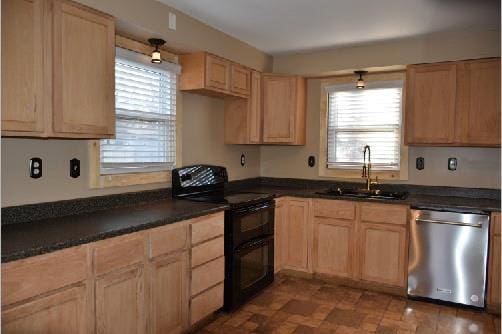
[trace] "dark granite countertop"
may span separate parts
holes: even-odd
[[[60,217],[50,218],[29,222],[2,225],[2,232],[1,259],[2,263],[8,262],[57,250],[87,243],[180,221],[224,210],[227,209],[227,205],[195,202],[181,200],[163,199],[151,203],[120,207]]]
[[[2,208],[2,263],[8,262],[57,250],[151,228],[224,210],[229,208],[225,205],[171,199],[170,189],[102,196],[89,198]],[[349,200],[410,205],[412,207],[489,213],[495,211],[500,212],[500,191],[496,189],[485,189],[384,184],[378,187],[393,191],[408,191],[410,195],[404,200],[389,200],[334,197],[317,193],[332,186],[349,187],[361,187],[361,183],[333,182],[318,180],[255,178],[231,182],[227,190],[230,193],[252,192],[273,194],[277,197],[286,196],[310,198],[342,199]]]
[[[244,187],[238,190],[241,191],[263,193],[273,193],[276,197],[285,196],[312,198],[339,199],[347,200],[395,204],[404,204],[412,207],[427,208],[441,210],[453,210],[479,212],[501,212],[501,204],[500,200],[481,198],[474,198],[455,196],[441,196],[425,194],[419,194],[409,193],[406,199],[402,200],[368,199],[369,198],[337,197],[317,193],[323,190],[327,190],[325,186],[314,186],[309,188],[289,186],[262,185],[257,187]]]

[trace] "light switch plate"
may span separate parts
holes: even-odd
[[[457,169],[457,158],[448,158],[448,170],[453,171]]]
[[[176,30],[176,14],[169,12],[169,18],[168,16],[169,22],[169,29],[174,30]]]

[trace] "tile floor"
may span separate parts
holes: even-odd
[[[457,308],[410,300],[400,297],[330,284],[319,281],[296,278],[279,275],[270,287],[232,314],[221,313],[196,333],[226,333],[230,334],[251,333],[298,333],[302,334],[319,333],[418,333],[500,333],[500,318],[484,313],[461,308]]]

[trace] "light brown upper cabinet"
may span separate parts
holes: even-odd
[[[45,88],[43,65],[44,53],[43,41],[45,29],[44,20],[45,0],[3,0],[2,5],[2,55],[1,59],[2,75],[2,131],[15,131],[32,135],[41,135],[44,130],[44,112],[43,95]]]
[[[501,117],[501,96],[500,59],[484,59],[486,60],[466,61],[458,63],[457,68],[457,95],[458,93],[457,104],[458,121],[456,129],[458,129],[456,141],[461,144],[480,146],[500,146],[500,141],[501,129],[500,125]]]
[[[297,76],[292,76],[269,74],[264,74],[262,79],[263,91],[263,143],[268,144],[297,145],[305,145],[305,79]]]
[[[114,87],[115,30],[113,17],[75,3],[64,0],[4,0],[2,7],[2,135],[8,136],[83,138],[104,138],[113,137],[115,129]]]
[[[206,52],[200,52],[191,54],[181,55],[179,59],[183,69],[180,79],[180,90],[192,92],[204,95],[223,97],[230,96],[248,97],[250,93],[250,70],[244,67],[227,60]]]
[[[225,123],[225,144],[258,144],[262,143],[262,134],[263,120],[261,100],[262,93],[261,86],[261,73],[256,71],[251,71],[250,90],[250,95],[248,99],[236,98],[226,98],[224,107],[225,113],[224,119]]]
[[[415,65],[409,66],[407,71],[406,104],[406,132],[408,144],[445,144],[453,142],[454,134],[455,98],[456,82],[456,63],[447,63],[445,64],[421,65]]]
[[[406,99],[406,140],[409,145],[466,146],[500,146],[500,59],[481,59],[479,60],[417,65],[410,65],[407,70]]]

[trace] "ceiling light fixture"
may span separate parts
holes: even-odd
[[[152,52],[151,58],[151,62],[154,63],[158,64],[162,63],[161,54],[159,48],[159,46],[161,46],[165,44],[166,43],[165,40],[156,38],[150,38],[152,39],[148,39],[148,41],[150,44],[150,45],[155,47],[155,48]]]
[[[360,71],[354,71],[354,74],[359,75],[359,77],[356,84],[356,88],[361,89],[365,88],[365,83],[363,78],[363,74],[364,75],[368,73],[368,71],[358,70]]]

